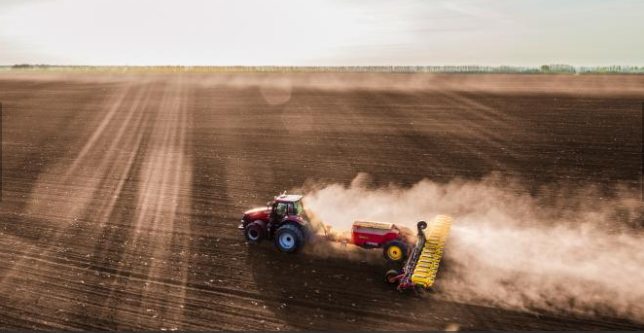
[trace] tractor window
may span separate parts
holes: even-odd
[[[275,208],[275,213],[279,216],[285,216],[286,214],[287,204],[285,203],[278,203]]]
[[[296,215],[300,216],[303,212],[303,206],[302,201],[297,201],[293,204],[295,204],[295,215]]]

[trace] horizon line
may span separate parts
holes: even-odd
[[[538,65],[516,65],[498,64],[494,65],[482,64],[445,64],[437,65],[433,64],[421,65],[403,65],[399,64],[375,65],[366,64],[360,65],[214,65],[197,65],[177,64],[147,65],[111,64],[94,65],[88,64],[58,64],[36,63],[26,63],[0,64],[0,67],[18,67],[22,66],[41,67],[135,67],[226,67],[253,68],[281,68],[285,67],[290,68],[328,68],[371,67],[382,68],[401,67],[424,68],[447,67],[478,67],[497,68],[501,67],[522,68],[540,68],[544,66],[568,66],[576,68],[592,68],[621,67],[626,67],[635,68],[644,67],[644,64],[640,65],[614,63],[609,65],[575,65],[567,63],[561,63],[551,62]]]

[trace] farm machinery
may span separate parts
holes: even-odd
[[[303,208],[301,195],[287,195],[284,193],[270,202],[264,207],[260,207],[246,211],[243,216],[240,224],[237,228],[243,231],[246,239],[249,243],[259,243],[263,241],[272,239],[276,247],[283,252],[292,253],[299,251],[304,245],[306,240],[312,235],[312,227],[306,216]]]
[[[408,228],[392,223],[368,221],[355,221],[352,226],[350,243],[363,248],[372,249],[382,249],[384,258],[390,266],[396,266],[385,273],[385,280],[389,283],[396,285],[399,291],[412,290],[419,292],[433,286],[443,252],[444,246],[453,220],[450,216],[438,215],[429,226],[425,221],[418,221],[416,236]],[[298,252],[316,235],[319,227],[310,223],[302,203],[302,195],[288,195],[283,193],[265,206],[245,211],[238,227],[243,233],[248,243],[259,243],[265,240],[271,240],[280,251],[290,253]],[[321,227],[326,232],[326,226]]]

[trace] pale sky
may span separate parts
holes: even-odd
[[[549,63],[565,63],[575,65],[644,65],[644,0],[290,0],[0,0],[0,64],[33,63],[85,65],[459,65],[463,64],[536,66]]]

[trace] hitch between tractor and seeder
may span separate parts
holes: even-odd
[[[431,223],[427,232],[425,230],[429,225],[424,221],[417,222],[417,242],[403,266],[401,270],[393,269],[388,271],[385,276],[386,281],[392,284],[396,284],[399,291],[413,290],[418,293],[422,293],[425,289],[430,289],[434,284],[443,253],[443,249],[449,233],[453,220],[450,216],[439,215]]]

